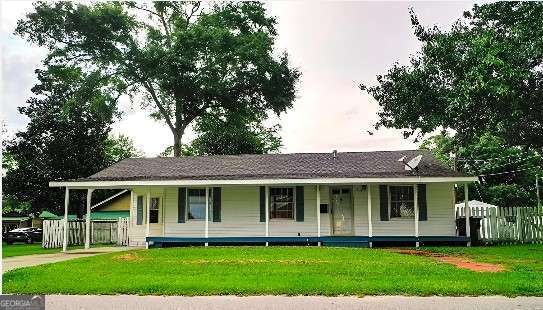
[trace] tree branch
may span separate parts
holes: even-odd
[[[143,82],[143,84],[146,89],[150,94],[153,100],[157,106],[160,112],[164,117],[167,124],[172,132],[175,133],[176,129],[177,129],[173,124],[171,120],[169,115],[163,105],[158,98],[154,89],[150,82]]]
[[[185,14],[186,16],[187,27],[190,23],[190,20],[199,9],[201,4],[200,2],[194,2],[193,5],[189,14]]]

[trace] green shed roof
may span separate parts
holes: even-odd
[[[51,212],[45,210],[40,213],[39,218],[45,220],[55,220],[62,219],[62,217],[56,215]],[[72,219],[77,219],[77,215],[71,214],[69,214],[68,217],[69,219],[74,220]]]

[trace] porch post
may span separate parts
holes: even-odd
[[[150,188],[147,188],[146,208],[146,234],[145,232],[146,240],[150,235],[150,211],[151,197]],[[149,242],[146,241],[146,248],[150,247],[149,246]]]
[[[420,244],[418,240],[419,234],[419,214],[418,195],[418,185],[416,184],[415,183],[413,187],[414,191],[414,209],[415,225],[415,229],[416,245],[417,249],[420,245]]]
[[[370,249],[372,246],[373,245],[371,240],[373,236],[372,217],[372,204],[371,185],[369,184],[367,184],[367,201],[368,211],[367,209],[368,217],[368,236],[370,239],[369,244]]]
[[[320,205],[320,185],[317,184],[316,187],[316,202],[317,222],[317,237],[321,238],[321,224]],[[318,245],[319,246],[321,246],[321,243],[319,238]]]
[[[265,236],[268,237],[269,237],[269,186],[265,186],[265,231]],[[269,244],[267,240],[266,242],[266,246],[270,245]]]
[[[89,249],[90,247],[91,239],[90,241],[91,231],[91,204],[92,192],[95,190],[89,188],[87,192],[87,202],[86,219],[85,240],[85,249]]]
[[[468,185],[466,182],[464,185],[464,204],[465,210],[464,208],[466,221],[465,223],[466,227],[465,232],[466,230],[466,236],[468,239],[467,246],[470,247],[471,245],[471,241],[470,234],[471,236],[470,227],[470,213],[469,202]]]
[[[205,207],[206,207],[205,212],[205,235],[206,241],[207,241],[208,236],[209,222],[209,187],[206,187],[205,190],[205,202],[206,200]],[[205,243],[206,248],[208,246],[208,242]]]
[[[69,198],[69,189],[67,186],[65,189],[65,209],[64,220],[63,245],[63,252],[67,252],[68,240],[68,231],[69,227],[68,222],[68,218]]]

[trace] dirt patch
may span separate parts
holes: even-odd
[[[115,256],[116,261],[117,260],[124,261],[141,261],[144,259],[135,253],[126,253],[121,255]]]
[[[430,257],[438,261],[450,264],[455,266],[459,268],[466,269],[477,272],[502,272],[506,270],[502,265],[496,264],[476,262],[471,259],[465,257],[459,256],[453,256],[427,251],[422,250],[400,249],[392,249],[393,252],[402,254],[411,255]]]

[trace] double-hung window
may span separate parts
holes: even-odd
[[[389,186],[389,198],[390,204],[389,208],[390,212],[390,218],[414,218],[414,190],[413,186]]]
[[[159,223],[159,216],[160,202],[160,198],[156,197],[152,197],[150,200],[149,220],[149,223]]]
[[[192,188],[188,190],[188,220],[205,220],[206,192],[205,188]],[[208,216],[210,221],[213,217],[213,211],[212,207],[213,199],[212,189],[209,192],[208,212],[209,212]]]
[[[294,219],[295,200],[294,193],[294,188],[290,187],[285,187],[281,188],[270,188],[270,219]]]
[[[189,204],[188,213],[188,220],[205,220],[205,209],[206,205],[205,196],[205,189],[188,189],[188,206]]]

